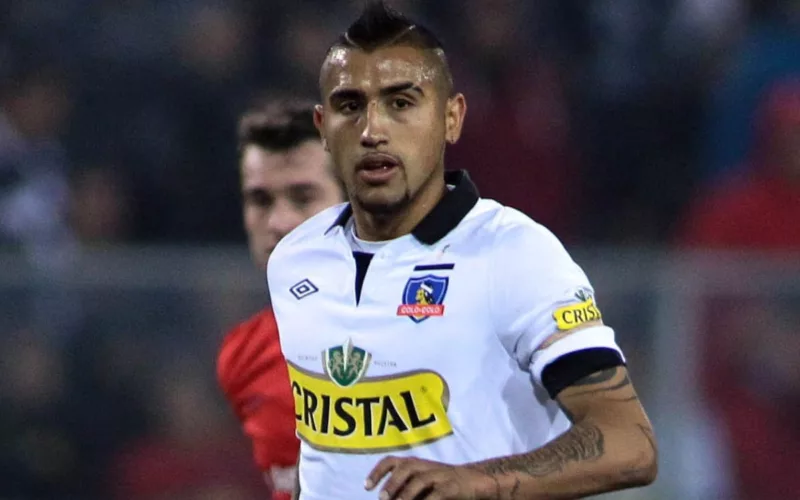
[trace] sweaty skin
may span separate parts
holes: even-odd
[[[462,94],[449,95],[450,81],[436,53],[407,46],[390,46],[368,52],[352,48],[335,48],[323,66],[320,82],[324,105],[317,107],[315,119],[354,207],[354,216],[359,237],[368,240],[385,240],[407,234],[438,201],[445,191],[443,179],[445,144],[458,141],[467,106]],[[393,165],[383,176],[365,175],[358,163],[370,155],[385,155]]]

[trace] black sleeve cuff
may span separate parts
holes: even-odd
[[[616,350],[608,348],[590,348],[568,353],[558,358],[546,366],[542,373],[542,384],[553,400],[562,390],[581,379],[598,371],[625,364],[621,356]]]

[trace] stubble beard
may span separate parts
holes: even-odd
[[[380,201],[382,202],[365,200],[356,192],[352,198],[354,203],[361,210],[375,217],[389,217],[405,210],[411,204],[411,197],[407,187],[401,197],[394,201]]]
[[[407,177],[403,176],[404,185],[402,194],[398,199],[391,201],[376,201],[366,200],[361,195],[357,187],[353,188],[348,196],[352,204],[356,206],[364,212],[376,218],[386,220],[398,215],[408,210],[417,198],[424,193],[436,173],[435,169],[417,190],[412,193],[409,186]]]
[[[402,179],[394,179],[394,182],[402,181],[402,193],[398,193],[389,185],[382,187],[387,191],[388,196],[376,197],[372,200],[370,196],[364,196],[364,191],[368,192],[372,189],[381,189],[368,186],[359,186],[357,182],[353,187],[350,195],[353,205],[357,206],[360,210],[374,217],[383,219],[390,218],[404,211],[411,204],[412,199],[407,180],[405,177],[405,172],[400,172],[402,175]]]

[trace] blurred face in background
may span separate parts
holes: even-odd
[[[16,130],[24,137],[35,140],[48,139],[56,137],[63,131],[73,107],[73,103],[67,83],[63,76],[58,70],[50,68],[42,68],[37,72],[24,78],[13,86],[11,91],[3,98],[2,106],[10,118]]]
[[[183,19],[185,23],[181,28],[178,42],[179,54],[183,62],[197,73],[211,80],[224,80],[242,69],[249,56],[248,52],[251,46],[248,42],[252,32],[252,26],[249,19],[230,5],[209,6],[200,3]]]
[[[527,52],[526,41],[534,27],[528,23],[535,11],[534,2],[526,2],[519,0],[466,0],[463,10],[464,22],[461,28],[465,30],[466,43],[475,57],[484,60],[493,65],[500,63],[507,65],[515,64],[514,56],[523,50],[525,58],[531,55]]]
[[[104,165],[85,169],[75,176],[71,184],[70,210],[69,214],[70,224],[77,237],[85,244],[93,244],[120,241],[130,234],[129,215],[131,208],[127,191],[123,181],[116,173],[123,170],[115,165]]]
[[[252,257],[259,269],[264,270],[270,254],[280,239],[304,221],[322,210],[342,201],[341,191],[331,171],[329,157],[318,140],[308,140],[286,151],[270,151],[254,144],[247,145],[242,152],[240,167],[243,202],[244,222]]]

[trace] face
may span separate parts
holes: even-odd
[[[315,121],[333,158],[338,173],[345,185],[354,208],[377,214],[394,213],[404,208],[427,191],[443,188],[443,156],[445,143],[458,141],[466,108],[465,100],[461,94],[451,97],[445,94],[441,71],[429,53],[410,47],[397,46],[379,49],[369,53],[357,49],[339,48],[330,54],[323,67],[321,77],[323,104],[316,108]]]
[[[252,256],[259,268],[263,270],[270,254],[280,239],[301,223],[316,213],[341,201],[340,189],[330,170],[330,159],[319,141],[310,140],[287,152],[272,152],[255,145],[245,147],[241,160],[241,185],[243,197],[244,222]]]

